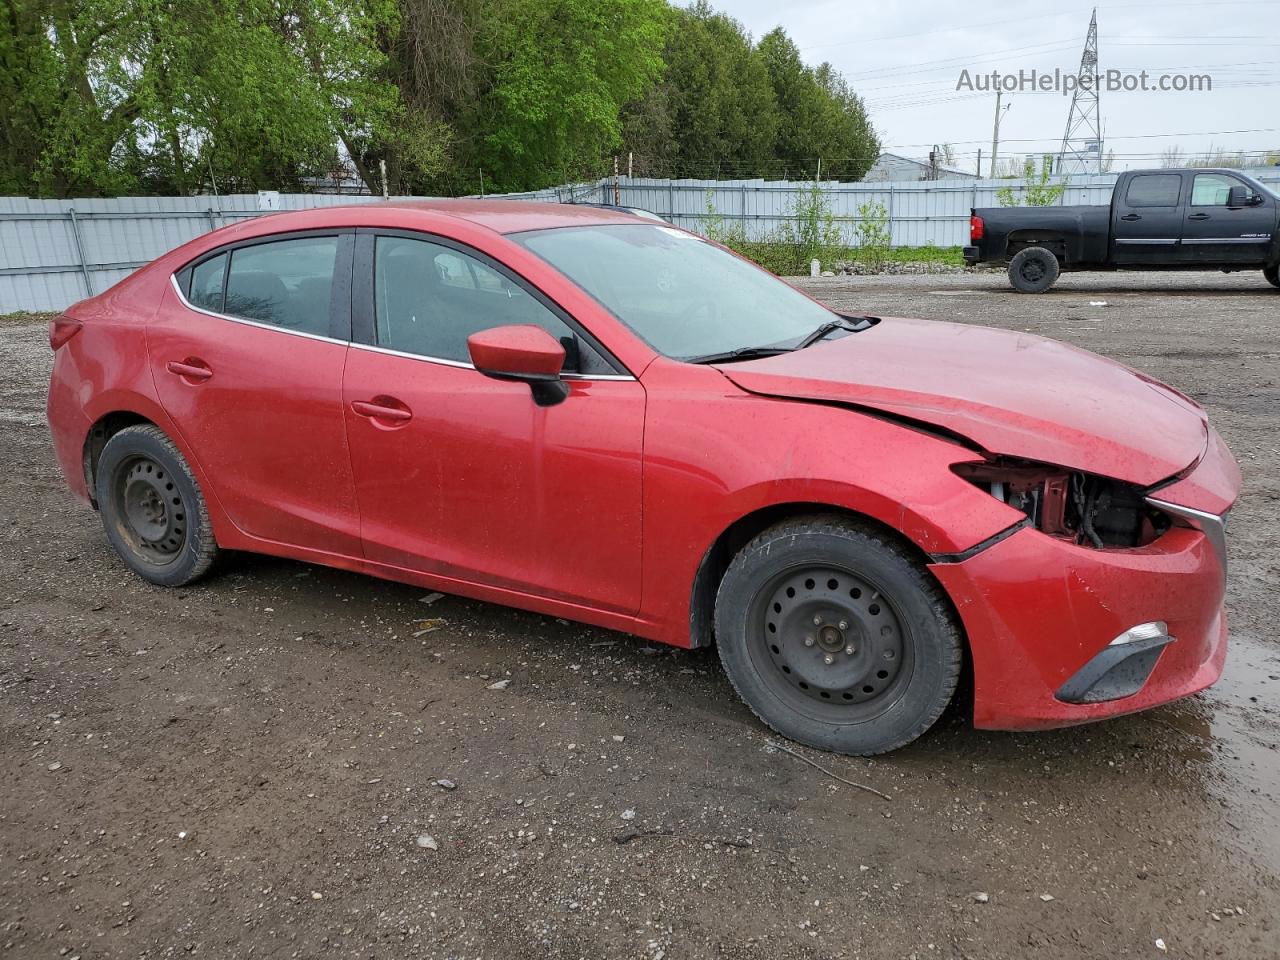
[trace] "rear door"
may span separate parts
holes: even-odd
[[[1267,259],[1276,223],[1276,200],[1264,192],[1260,194],[1261,204],[1234,207],[1228,206],[1228,197],[1232,187],[1244,187],[1251,193],[1258,193],[1243,180],[1225,173],[1195,173],[1192,178],[1189,202],[1186,207],[1182,239],[1183,260],[1190,262],[1219,263],[1252,263],[1260,265]]]
[[[350,230],[261,237],[214,251],[175,275],[168,295],[147,332],[150,364],[162,404],[180,431],[230,520],[243,532],[260,539],[324,552],[360,556],[358,522],[341,399],[341,381],[349,340],[351,267],[354,238]]]
[[[631,614],[639,608],[641,551],[641,470],[645,389],[571,318],[536,289],[481,252],[429,234],[360,232],[357,257],[356,334],[344,375],[344,400],[367,559],[468,582]],[[465,341],[470,333],[507,324],[536,324],[566,344],[567,400],[553,406],[537,406],[526,383],[497,381],[474,370]]]
[[[1113,262],[1120,265],[1167,264],[1176,262],[1182,229],[1182,214],[1181,199],[1184,188],[1184,178],[1179,172],[1134,175],[1128,182],[1123,195],[1113,197]]]

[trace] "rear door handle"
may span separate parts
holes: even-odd
[[[351,405],[353,412],[360,416],[374,420],[390,421],[399,424],[405,423],[412,419],[412,412],[402,405],[390,405],[400,403],[392,398],[379,397],[372,401],[354,401]]]
[[[1188,220],[1205,220],[1210,219],[1210,215],[1203,213],[1195,213],[1197,214],[1192,214],[1187,217]]]
[[[1141,215],[1130,213],[1132,214],[1123,215],[1120,219],[1127,221],[1136,221],[1141,219]]]
[[[202,361],[188,357],[186,361],[169,361],[166,365],[167,371],[182,378],[187,381],[205,382],[213,376],[213,371]]]

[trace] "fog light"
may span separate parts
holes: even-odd
[[[1140,641],[1161,638],[1168,638],[1168,627],[1165,621],[1155,621],[1137,625],[1127,630],[1112,640],[1109,645],[1114,646],[1132,643]]]

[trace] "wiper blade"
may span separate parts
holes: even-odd
[[[793,350],[802,350],[820,341],[837,330],[844,330],[850,332],[856,332],[858,327],[842,318],[824,323],[796,344]]]
[[[761,346],[739,348],[728,351],[687,358],[686,362],[696,364],[704,364],[769,357],[791,352],[792,348],[788,347]]]

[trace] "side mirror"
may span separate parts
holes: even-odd
[[[477,371],[494,379],[525,382],[530,385],[535,403],[540,406],[554,406],[569,397],[569,388],[560,376],[565,358],[565,348],[543,328],[533,325],[508,325],[473,333],[467,340],[470,357]]]
[[[1254,195],[1248,187],[1241,185],[1229,187],[1227,203],[1228,208],[1238,208],[1255,205],[1261,202],[1261,198]]]

